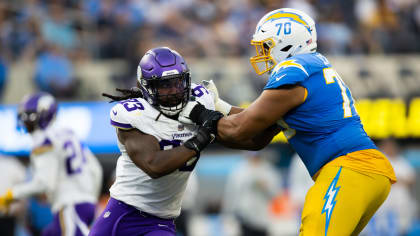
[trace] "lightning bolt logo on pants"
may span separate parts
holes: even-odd
[[[326,213],[326,215],[325,236],[326,236],[331,218],[332,213],[334,209],[336,203],[335,199],[337,195],[340,188],[340,186],[336,187],[342,167],[340,167],[340,168],[330,185],[324,197],[325,202],[321,213],[322,214]]]

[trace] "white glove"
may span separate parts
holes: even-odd
[[[230,111],[232,107],[233,106],[219,98],[218,90],[212,79],[209,81],[204,80],[200,83],[212,94],[215,106],[215,110],[220,112],[224,115],[226,116]]]
[[[190,119],[190,114],[193,109],[198,103],[197,101],[189,101],[187,104],[179,114],[178,119],[181,123],[188,124],[196,124],[191,120]]]

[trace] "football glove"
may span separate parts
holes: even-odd
[[[196,136],[188,140],[184,143],[184,146],[189,149],[191,149],[195,151],[198,158],[200,156],[200,152],[210,143],[214,141],[215,135],[211,133],[208,127],[202,126],[201,125],[198,129]]]
[[[178,121],[185,124],[195,124],[189,117],[190,114],[193,108],[198,104],[201,104],[196,101],[192,100],[191,99],[179,114],[178,117]]]
[[[13,200],[13,194],[11,190],[9,189],[4,195],[0,196],[0,209],[5,212],[7,212],[8,209]]]
[[[221,112],[212,110],[206,109],[203,105],[196,101],[190,101],[179,114],[178,120],[183,123],[190,124],[194,123],[198,125],[204,126],[208,128],[212,134],[217,135],[217,123],[220,119],[224,117],[224,116]]]
[[[230,111],[232,107],[233,106],[219,98],[218,90],[212,79],[209,81],[204,80],[200,83],[212,94],[215,106],[216,111],[218,111],[225,115],[229,114]]]

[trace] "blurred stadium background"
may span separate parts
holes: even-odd
[[[115,88],[128,88],[134,86],[137,65],[142,55],[150,48],[166,45],[178,51],[186,58],[192,72],[193,82],[212,78],[219,87],[221,97],[233,104],[245,106],[254,100],[262,90],[266,80],[257,78],[247,59],[255,53],[249,43],[257,21],[267,12],[282,7],[291,7],[305,11],[315,19],[318,33],[318,51],[325,54],[350,88],[357,103],[357,109],[367,132],[393,160],[400,182],[392,188],[396,195],[389,200],[387,209],[365,230],[364,235],[420,235],[420,225],[418,207],[420,200],[420,6],[419,0],[358,0],[344,1],[322,0],[78,0],[2,0],[0,6],[0,152],[3,156],[12,156],[25,166],[26,177],[31,175],[27,160],[31,142],[16,126],[16,105],[24,95],[40,90],[50,92],[61,101],[58,121],[71,126],[94,151],[104,168],[105,176],[101,204],[105,205],[118,154],[115,132],[108,122],[110,104],[100,94],[104,92],[113,93]],[[300,211],[306,190],[310,184],[304,169],[295,159],[293,150],[288,147],[283,136],[279,135],[274,143],[260,153],[236,151],[213,145],[205,151],[196,169],[196,177],[186,194],[184,210],[179,227],[180,235],[209,236],[240,235],[241,225],[267,229],[271,235],[297,235]],[[16,235],[39,235],[40,230],[51,220],[47,205],[39,198],[29,199],[19,214],[19,225]],[[6,175],[2,182],[11,182],[13,177]]]

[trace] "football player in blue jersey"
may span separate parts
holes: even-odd
[[[389,194],[391,185],[396,179],[392,166],[385,156],[380,152],[364,130],[359,117],[354,107],[354,101],[350,91],[342,79],[325,57],[317,52],[317,36],[314,21],[305,13],[294,9],[282,8],[268,13],[259,21],[251,43],[256,49],[257,55],[249,60],[259,76],[269,71],[270,75],[263,92],[248,108],[243,110],[232,106],[221,100],[216,101],[216,109],[228,116],[220,118],[215,111],[209,111],[197,102],[190,102],[180,114],[179,121],[206,124],[212,128],[219,141],[236,145],[276,123],[284,127],[284,135],[301,158],[315,183],[307,194],[302,215],[300,235],[327,235],[331,236],[356,235],[361,231]]]

